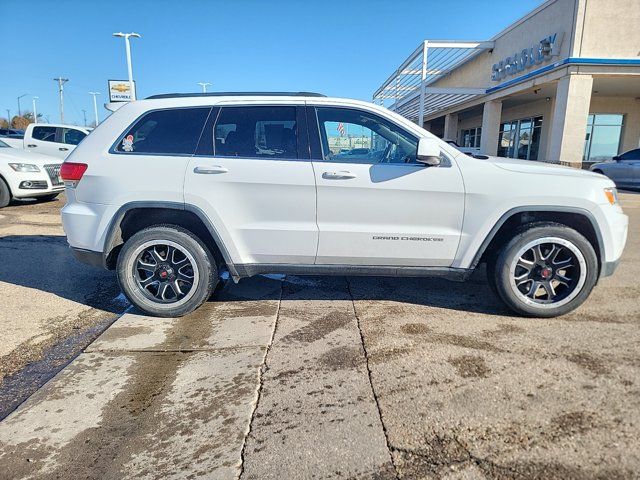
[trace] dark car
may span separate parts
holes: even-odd
[[[605,175],[615,182],[617,187],[622,188],[640,188],[640,147],[621,154],[617,156],[613,157],[611,161],[593,164],[590,168],[591,171]]]

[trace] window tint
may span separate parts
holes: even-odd
[[[620,159],[623,160],[640,160],[640,149],[635,149],[624,153],[624,154],[620,155]]]
[[[260,107],[226,107],[222,108],[214,129],[215,151],[215,156],[232,157],[269,158],[281,158],[294,159],[298,157],[296,107],[258,106]]]
[[[39,127],[34,127],[32,133],[32,137],[37,140],[47,141],[51,142],[55,142],[56,127],[48,127],[43,126]]]
[[[416,163],[417,139],[406,132],[396,125],[374,114],[353,109],[318,107],[317,113],[323,149],[324,160],[333,162],[360,163],[370,164],[377,163]]]
[[[85,133],[79,130],[67,128],[62,128],[62,143],[73,145],[78,145],[80,142],[86,135]]]
[[[128,153],[167,154],[193,154],[195,150],[210,109],[211,108],[188,108],[168,110],[162,110],[151,112],[143,116],[126,134],[116,147],[116,151]]]

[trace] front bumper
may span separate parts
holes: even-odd
[[[64,192],[64,185],[59,177],[57,173],[59,171],[59,164],[52,164],[44,167],[40,167],[41,172],[14,172],[8,179],[13,198],[30,198]],[[49,172],[47,167],[51,167],[52,172]],[[54,172],[54,167],[58,168]]]

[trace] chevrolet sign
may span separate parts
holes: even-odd
[[[109,96],[110,102],[127,102],[132,100],[131,87],[129,81],[111,80],[108,81],[109,89]],[[133,87],[135,90],[135,81]]]

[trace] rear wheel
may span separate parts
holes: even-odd
[[[122,290],[133,305],[145,312],[156,316],[167,317],[177,317],[182,316],[196,309],[210,297],[218,281],[217,269],[208,250],[198,237],[187,230],[173,225],[152,226],[137,233],[127,240],[118,256],[117,269],[118,279]]]
[[[561,315],[573,310],[585,301],[597,281],[598,269],[597,257],[592,246],[586,238],[571,228],[557,224],[543,224],[525,230],[510,240],[498,254],[494,264],[491,269],[497,293],[507,306],[521,315],[536,317],[552,317]]]
[[[6,207],[10,203],[11,199],[11,193],[8,186],[2,178],[0,178],[0,208]]]

